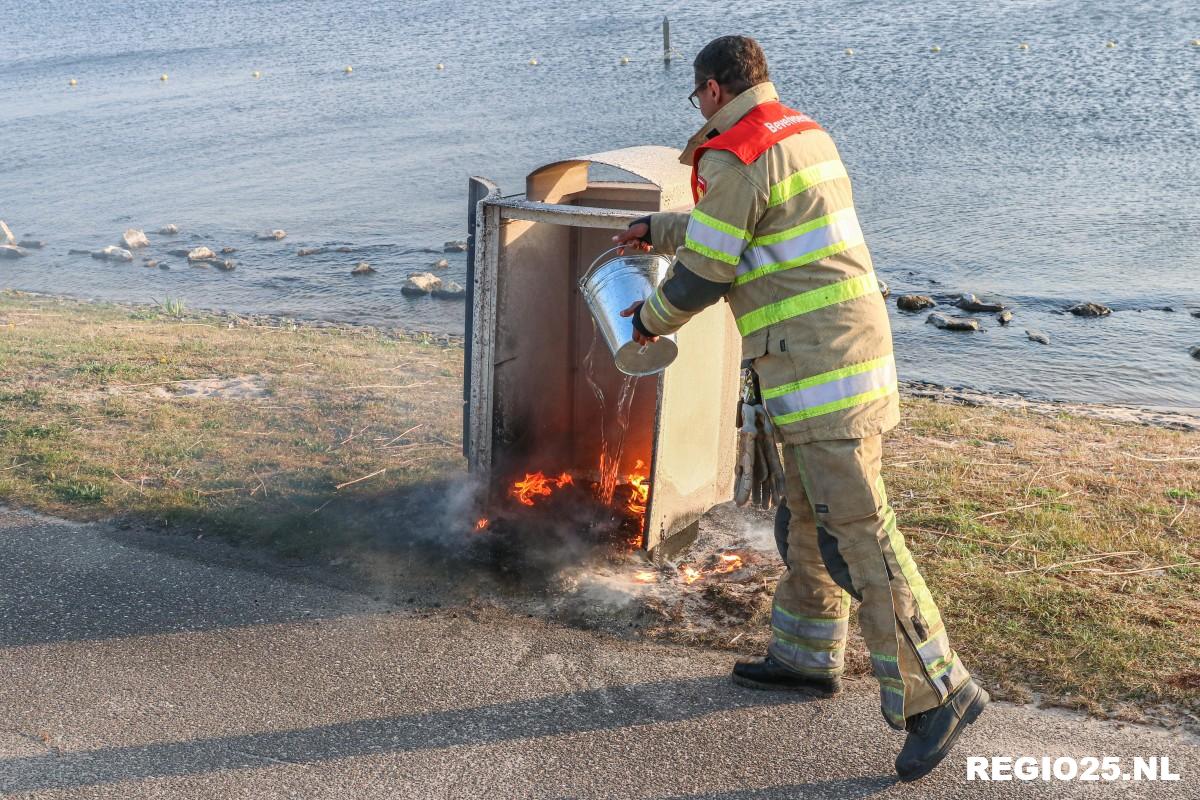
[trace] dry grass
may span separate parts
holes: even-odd
[[[79,519],[119,516],[184,525],[300,556],[384,547],[398,530],[447,522],[429,519],[429,488],[462,471],[460,424],[461,347],[362,330],[231,325],[227,319],[58,301],[0,294],[0,501]],[[1089,420],[909,400],[903,425],[888,438],[886,476],[903,528],[968,666],[1015,697],[1029,687],[1059,700],[1091,708],[1169,703],[1200,711],[1200,435]],[[260,399],[186,398],[179,393],[196,379],[260,376],[270,394]],[[757,608],[729,618],[759,620]]]
[[[388,521],[404,511],[405,499],[445,474],[461,469],[459,400],[462,375],[462,348],[357,329],[246,326],[208,315],[181,320],[166,314],[19,296],[9,293],[0,299],[0,501],[71,517],[90,519],[121,515],[189,525],[237,539],[252,539],[298,555],[338,547],[341,543],[386,535]],[[258,399],[189,398],[182,393],[206,385],[196,379],[228,379],[256,375],[268,391]]]
[[[1092,710],[1116,700],[1178,703],[1200,711],[1200,434],[915,400],[906,403],[904,424],[891,436],[886,467],[891,497],[908,540],[949,623],[956,645],[969,665],[1001,684],[1023,685]]]

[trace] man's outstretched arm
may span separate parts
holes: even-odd
[[[637,227],[637,233],[653,237],[656,250],[661,247],[657,239],[659,229],[668,230],[675,219],[664,219],[667,225],[659,226],[659,218],[678,217],[686,220],[682,241],[676,253],[676,260],[665,280],[636,312],[634,326],[641,338],[649,340],[656,336],[674,333],[698,312],[718,301],[729,291],[737,274],[738,265],[765,206],[765,196],[742,173],[733,156],[716,152],[705,154],[701,162],[701,176],[709,189],[689,215],[661,214],[652,215],[648,225],[641,219],[617,239],[648,241],[640,236],[630,236]]]

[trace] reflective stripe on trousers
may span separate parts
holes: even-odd
[[[789,506],[792,516],[788,534],[787,562],[789,568],[776,589],[771,654],[784,664],[817,674],[831,662],[829,643],[812,635],[837,632],[839,609],[848,610],[847,586],[862,602],[857,615],[880,688],[881,710],[889,725],[903,729],[905,718],[940,705],[969,675],[952,648],[938,610],[898,530],[880,475],[882,455],[881,436],[850,440],[822,441],[785,447]]]
[[[776,660],[801,673],[828,676],[840,674],[843,670],[845,644],[848,628],[848,616],[832,618],[800,616],[789,612],[776,603],[772,610],[772,627],[773,637],[769,652]]]

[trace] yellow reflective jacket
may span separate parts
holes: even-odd
[[[728,285],[725,296],[743,338],[743,358],[751,360],[760,380],[767,409],[788,442],[862,438],[894,428],[899,418],[896,371],[887,311],[854,208],[850,182],[831,137],[821,129],[810,129],[785,137],[748,164],[726,150],[705,150],[695,166],[703,194],[690,213],[663,212],[650,216],[652,246],[677,258],[669,275],[642,307],[638,320],[644,329],[657,334],[673,333],[704,306],[687,297],[696,283]],[[778,101],[773,84],[763,82],[740,94],[713,116],[689,143],[680,161],[690,165],[697,148],[742,120],[757,105]],[[709,291],[702,304],[716,301]]]

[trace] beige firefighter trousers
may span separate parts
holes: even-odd
[[[969,675],[950,646],[941,616],[896,526],[896,518],[888,502],[881,476],[881,436],[784,445],[788,505],[791,517],[787,532],[787,570],[781,578],[774,597],[770,653],[776,660],[806,675],[831,676],[842,673],[851,595],[861,601],[858,617],[881,691],[881,709],[890,726],[903,729],[905,718],[940,705]]]

